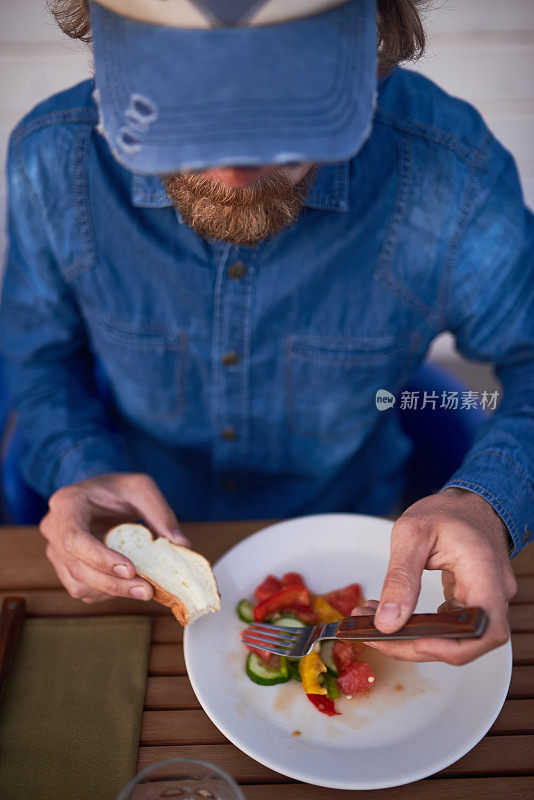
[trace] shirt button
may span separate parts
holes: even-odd
[[[230,492],[234,492],[237,490],[238,486],[236,481],[234,480],[229,479],[224,482],[223,487],[225,491]]]
[[[237,281],[242,279],[246,273],[247,269],[241,260],[231,264],[228,270],[228,273],[231,278]]]
[[[221,439],[225,441],[235,441],[237,438],[237,433],[233,427],[230,426],[225,428],[221,432]]]
[[[222,363],[226,366],[233,366],[237,364],[239,360],[238,354],[234,351],[229,351],[223,355],[222,359]]]

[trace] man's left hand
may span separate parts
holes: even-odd
[[[392,528],[390,560],[380,600],[372,600],[353,611],[353,615],[375,614],[375,625],[381,631],[391,633],[402,627],[414,611],[420,591],[423,569],[441,569],[445,600],[436,611],[440,612],[467,606],[482,606],[490,619],[483,636],[478,639],[456,640],[425,638],[404,641],[372,642],[374,648],[395,659],[411,661],[443,661],[453,665],[463,665],[506,642],[510,635],[507,618],[508,604],[517,591],[517,584],[507,554],[507,532],[503,522],[486,500],[479,495],[460,488],[450,487],[437,494],[426,497],[413,504],[398,519]]]

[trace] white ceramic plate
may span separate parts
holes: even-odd
[[[372,789],[403,785],[440,771],[470,751],[491,727],[505,701],[511,676],[512,657],[510,642],[462,668],[439,663],[414,664],[390,660],[368,647],[366,657],[378,678],[371,693],[335,702],[342,715],[328,718],[313,707],[296,681],[268,688],[253,684],[244,673],[246,651],[239,639],[243,627],[234,610],[240,598],[253,596],[254,587],[269,573],[302,572],[312,591],[320,593],[359,581],[367,599],[379,599],[388,562],[391,521],[362,515],[332,514],[298,518],[271,526],[243,540],[218,561],[214,568],[222,599],[222,612],[205,616],[185,630],[184,645],[186,663],[191,684],[205,712],[226,737],[250,757],[281,774],[312,784],[343,789]],[[424,572],[418,611],[435,611],[443,599],[439,572]]]

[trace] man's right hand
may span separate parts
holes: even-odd
[[[48,542],[46,553],[59,578],[71,596],[87,603],[101,602],[115,596],[150,600],[154,590],[148,582],[137,576],[133,563],[126,557],[106,547],[101,540],[110,527],[125,522],[135,522],[142,519],[155,535],[164,537],[177,544],[189,546],[189,541],[181,532],[175,515],[152,478],[146,474],[128,473],[113,473],[72,484],[55,492],[49,499],[49,510],[40,523],[40,531]]]

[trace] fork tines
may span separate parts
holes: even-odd
[[[265,650],[278,655],[289,655],[293,653],[301,638],[304,631],[302,628],[287,628],[268,624],[256,623],[249,626],[245,631],[243,635],[243,640],[245,644]]]

